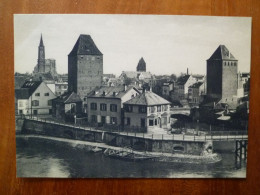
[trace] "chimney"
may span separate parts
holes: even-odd
[[[128,90],[127,89],[127,85],[125,83],[124,85],[124,91]]]
[[[189,75],[189,71],[187,67],[187,75]]]

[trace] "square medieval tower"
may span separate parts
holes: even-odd
[[[223,98],[228,99],[232,98],[237,95],[238,84],[237,71],[238,61],[229,51],[225,46],[226,45],[220,45],[212,55],[207,61],[207,93],[209,97],[223,99]]]
[[[70,92],[74,92],[78,94],[83,100],[86,95],[96,87],[100,87],[102,83],[103,69],[103,54],[99,50],[92,39],[90,35],[80,35],[76,43],[71,51],[68,56],[68,89]]]

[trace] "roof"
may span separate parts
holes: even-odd
[[[30,96],[29,89],[25,88],[26,89],[15,89],[15,95],[16,99],[29,99]]]
[[[152,76],[153,75],[149,72],[145,72],[133,71],[123,71],[122,74],[122,76],[124,76],[128,78],[135,79],[133,78],[137,78],[141,75],[145,78],[151,78]]]
[[[177,84],[180,85],[184,85],[190,77],[190,75],[186,75],[179,77],[177,81]]]
[[[204,83],[202,82],[197,82],[192,85],[188,87],[190,88],[198,88]]]
[[[118,85],[116,86],[105,86],[101,87],[98,89],[92,91],[88,96],[89,97],[94,97],[111,98],[120,98],[124,96],[129,90],[134,89],[139,93],[141,93],[133,86],[127,86],[126,91],[124,85]]]
[[[139,61],[137,67],[137,71],[146,71],[146,63],[143,58],[143,56]]]
[[[28,78],[28,76],[15,76],[15,89],[17,89],[21,88],[21,87]]]
[[[65,93],[62,95],[52,100],[55,102],[65,103],[69,104],[67,103],[73,103],[82,102],[82,101],[79,95],[73,92],[69,92]]]
[[[22,85],[21,89],[28,89],[29,93],[29,97],[33,94],[35,90],[39,87],[42,82],[43,81],[27,81]]]
[[[69,56],[82,55],[103,55],[97,47],[94,42],[90,35],[87,35],[81,34],[78,39],[72,50],[69,54]]]
[[[124,103],[125,104],[142,105],[146,105],[148,106],[155,105],[170,104],[170,102],[156,94],[150,91],[147,91],[143,93],[138,96],[135,97]]]
[[[236,60],[234,56],[231,53],[226,47],[225,45],[220,45],[215,51],[212,55],[208,60]]]

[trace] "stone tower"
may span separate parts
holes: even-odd
[[[137,67],[136,71],[137,70],[139,72],[146,72],[146,63],[143,58],[143,56],[139,61]]]
[[[232,98],[237,95],[237,91],[238,85],[237,76],[238,68],[237,70],[238,65],[238,61],[230,52],[226,47],[225,45],[220,45],[212,55],[207,61],[207,92],[208,96],[212,98],[227,99]]]
[[[43,42],[42,36],[41,34],[40,43],[38,47],[38,62],[37,66],[38,68],[38,72],[45,72],[45,48]]]
[[[90,91],[97,87],[100,87],[102,83],[103,69],[103,54],[99,50],[92,39],[90,35],[80,35],[76,43],[71,51],[68,56],[68,89],[71,93],[72,91],[76,93],[84,100],[84,99]]]

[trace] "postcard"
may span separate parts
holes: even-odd
[[[15,94],[16,154],[17,177],[91,178],[246,178],[247,158],[251,44],[251,17],[185,16],[163,15],[53,14],[14,14]]]

